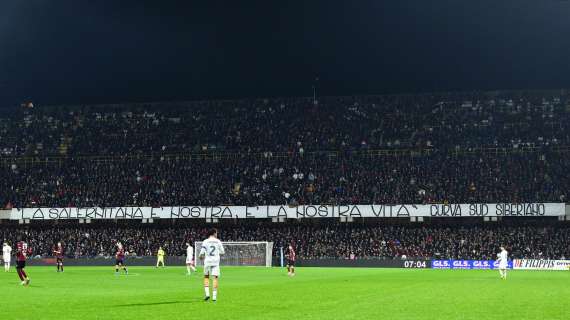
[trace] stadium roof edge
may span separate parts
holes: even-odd
[[[327,99],[348,99],[358,97],[362,98],[371,97],[392,97],[436,95],[447,96],[476,94],[480,95],[495,96],[503,94],[520,95],[526,94],[559,95],[567,95],[570,91],[570,89],[564,89],[534,89],[530,90],[522,89],[478,90],[419,92],[417,93],[403,93],[381,94],[360,94],[336,96],[321,96],[316,100]],[[69,108],[82,107],[115,107],[119,108],[124,107],[149,106],[170,105],[176,105],[189,107],[194,104],[207,103],[226,103],[252,101],[275,100],[306,100],[310,101],[314,98],[311,96],[298,96],[294,97],[269,97],[247,98],[225,99],[208,99],[192,100],[164,101],[134,102],[101,103],[91,104],[73,104],[51,105],[43,105],[42,108],[58,108],[65,107]]]

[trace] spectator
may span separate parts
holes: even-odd
[[[257,223],[252,224],[225,225],[218,227],[222,241],[270,241],[274,243],[273,254],[277,256],[280,248],[294,241],[298,257],[304,259],[429,259],[433,258],[450,259],[495,259],[498,248],[501,244],[506,244],[512,258],[546,259],[560,259],[569,256],[570,229],[568,225],[531,224],[464,226],[381,225],[368,225],[327,223],[322,225]],[[121,241],[132,255],[141,256],[150,256],[161,246],[172,255],[185,255],[185,242],[193,243],[204,239],[209,226],[146,225],[134,224],[122,227],[102,223],[90,226],[69,225],[65,227],[54,225],[33,226],[14,228],[3,226],[0,230],[0,237],[14,243],[24,235],[36,255],[51,256],[53,245],[59,241],[63,242],[68,257],[80,257],[113,256],[116,242]]]

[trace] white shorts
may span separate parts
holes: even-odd
[[[186,262],[186,264],[190,264],[193,265],[194,263],[194,262],[193,258],[187,257]]]
[[[11,261],[11,257],[3,257],[4,264],[5,263],[10,263]]]
[[[219,277],[220,275],[220,269],[219,265],[215,265],[217,266],[204,266],[204,275],[209,276],[214,276]]]
[[[508,265],[509,264],[504,263],[500,263],[499,265],[499,269],[507,269]]]

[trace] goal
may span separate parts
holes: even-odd
[[[273,242],[221,242],[224,248],[225,254],[221,256],[221,260],[220,264],[223,266],[260,266],[271,267],[272,261]],[[203,261],[199,257],[200,250],[203,242],[201,241],[195,243],[195,261],[197,266],[203,266]]]

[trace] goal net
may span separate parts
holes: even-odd
[[[223,266],[262,266],[271,267],[272,263],[272,258],[273,242],[221,242],[224,248],[225,254],[221,256],[221,260],[220,264]],[[195,243],[195,261],[197,266],[202,266],[203,262],[199,257],[201,246],[202,248],[202,241],[200,241]]]

